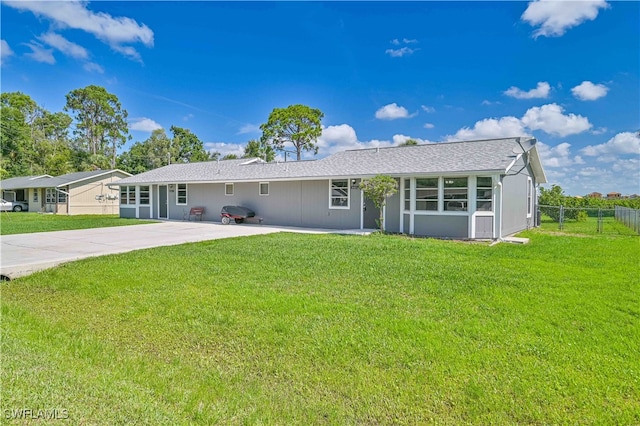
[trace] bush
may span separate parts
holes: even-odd
[[[576,221],[581,222],[586,222],[588,219],[588,215],[586,211],[582,210],[580,210],[576,216]]]

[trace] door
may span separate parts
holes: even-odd
[[[379,219],[379,209],[376,208],[372,200],[368,199],[369,198],[364,197],[363,208],[363,227],[366,229],[378,229],[378,225],[376,221]]]
[[[168,204],[167,185],[161,185],[158,187],[159,195],[159,218],[164,219],[168,218],[167,212],[168,214]]]

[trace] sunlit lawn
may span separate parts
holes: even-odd
[[[324,235],[275,234],[159,248],[84,260],[2,284],[2,409],[67,409],[71,424],[440,424],[640,424],[640,238],[621,235],[562,236],[536,230],[524,234],[532,239],[528,245],[486,245],[389,236],[352,237]]]
[[[153,223],[153,221],[147,221],[132,219],[121,218],[117,215],[61,215],[18,212],[2,212],[0,215],[0,234],[4,235],[28,233],[94,228]]]

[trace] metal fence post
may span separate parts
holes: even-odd
[[[564,214],[564,208],[561,204],[560,206],[559,211],[559,229],[562,230],[563,230]]]

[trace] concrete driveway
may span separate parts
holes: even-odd
[[[322,233],[337,232],[330,230],[308,229],[251,225],[224,225],[208,222],[160,222],[150,224],[76,230],[0,236],[0,273],[3,277],[12,279],[67,262],[94,256],[126,252],[139,249],[225,238],[263,234],[285,231],[289,232]]]

